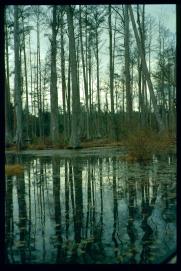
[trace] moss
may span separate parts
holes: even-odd
[[[21,175],[24,171],[24,167],[22,165],[18,164],[13,164],[15,165],[5,165],[5,175],[10,176]]]

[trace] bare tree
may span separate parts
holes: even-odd
[[[125,68],[126,86],[126,105],[128,117],[128,123],[131,125],[132,106],[132,99],[130,79],[130,48],[129,35],[130,37],[129,28],[129,18],[128,9],[128,5],[125,5],[124,10],[124,15],[125,13],[124,20],[124,31],[125,49]]]
[[[21,78],[20,59],[20,44],[19,25],[19,9],[18,5],[15,5],[14,8],[14,45],[15,65],[15,85],[14,89],[15,93],[15,100],[16,120],[16,139],[17,149],[18,151],[21,150],[23,144],[22,129],[22,109],[21,90]]]
[[[109,50],[110,66],[110,89],[111,107],[111,114],[112,132],[112,138],[114,139],[116,138],[116,134],[115,130],[116,128],[115,121],[114,100],[113,88],[114,86],[114,74],[113,59],[112,36],[112,29],[111,12],[111,5],[109,5],[108,10],[108,14],[109,32]]]
[[[89,140],[90,135],[88,134],[90,133],[89,130],[89,115],[88,98],[88,85],[86,73],[85,64],[84,54],[83,45],[82,29],[82,25],[81,8],[81,4],[79,7],[79,20],[80,36],[81,52],[82,61],[83,71],[84,86],[85,92],[86,109],[86,136]]]
[[[58,120],[58,102],[57,83],[57,70],[56,65],[57,47],[57,43],[56,38],[58,30],[57,21],[57,7],[55,4],[53,7],[52,13],[53,11],[52,31],[51,46],[51,76],[50,91],[51,111],[51,135],[52,143],[55,144],[58,142],[59,131]]]
[[[142,45],[139,37],[138,32],[135,21],[134,16],[131,5],[130,4],[129,9],[130,15],[134,32],[136,40],[140,55],[141,55],[142,63],[143,67],[143,71],[145,75],[150,93],[150,97],[152,101],[155,115],[158,125],[159,130],[160,132],[164,130],[165,128],[164,124],[161,118],[157,104],[157,101],[154,92],[152,83],[145,59]]]
[[[80,146],[80,125],[79,127],[80,121],[80,108],[79,91],[78,87],[77,68],[76,56],[75,41],[74,31],[73,18],[73,7],[71,6],[67,6],[66,8],[68,24],[69,43],[70,63],[71,70],[72,88],[72,126],[71,133],[70,144],[72,148],[76,148]]]

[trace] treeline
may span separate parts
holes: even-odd
[[[5,6],[5,128],[6,147],[14,142],[20,150],[25,143],[38,138],[43,143],[48,136],[52,144],[64,142],[75,148],[79,147],[82,140],[101,138],[106,136],[114,140],[118,140],[138,127],[155,129],[160,132],[167,130],[175,132],[175,100],[176,96],[175,69],[175,36],[160,23],[158,25],[151,16],[146,14],[146,5],[138,5],[134,8],[130,5],[102,5],[28,6],[16,6]],[[47,39],[47,47],[45,53],[45,44],[42,44],[42,33]]]

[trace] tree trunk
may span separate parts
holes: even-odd
[[[138,35],[138,31],[136,25],[133,13],[131,5],[130,4],[129,9],[130,15],[134,32],[137,44],[139,51],[139,52],[141,56],[143,67],[143,71],[145,75],[148,85],[148,86],[150,93],[150,98],[151,98],[154,109],[155,116],[158,124],[158,128],[161,133],[165,128],[164,124],[160,116],[157,104],[156,98],[154,92],[153,87],[150,76],[147,66],[143,51],[142,45],[140,41],[140,39]]]
[[[112,138],[115,139],[116,137],[115,128],[115,118],[114,113],[115,115],[114,108],[114,104],[113,87],[114,83],[113,64],[113,58],[112,41],[112,30],[111,13],[111,5],[109,5],[109,15],[108,19],[109,25],[109,44],[110,60],[110,89],[111,105],[111,114],[112,134]]]
[[[89,35],[88,40],[89,46],[87,52],[88,50],[88,62],[87,60],[88,64],[88,70],[87,68],[88,72],[89,92],[89,104],[90,120],[90,135],[91,139],[93,135],[92,132],[93,132],[92,129],[93,125],[92,124],[92,113],[93,115],[92,108],[92,89],[91,85],[92,75],[92,55],[91,51],[92,49],[90,43],[90,32]]]
[[[25,79],[25,85],[26,101],[26,111],[25,109],[26,115],[26,138],[28,141],[29,137],[29,108],[28,93],[28,86],[27,71],[26,53],[25,37],[24,26],[24,22],[22,18],[23,32],[23,46],[24,62],[24,67],[25,71],[24,69]]]
[[[8,41],[8,35],[7,26],[5,26],[5,40],[6,58],[6,67],[5,84],[5,145],[7,146],[12,143],[12,137],[10,125],[10,93],[9,76],[9,58]]]
[[[58,120],[58,103],[57,84],[57,76],[56,65],[57,45],[56,37],[57,35],[57,26],[56,22],[57,12],[57,7],[55,4],[53,7],[53,15],[52,30],[51,49],[51,77],[50,90],[51,110],[51,135],[52,143],[55,144],[58,142],[59,131]]]
[[[82,62],[83,70],[84,86],[85,93],[86,109],[86,137],[88,140],[90,136],[89,133],[89,115],[88,98],[88,86],[86,74],[85,65],[84,55],[83,44],[82,31],[82,27],[81,10],[81,4],[79,7],[79,19],[80,35],[81,51]]]
[[[33,127],[34,123],[33,118],[33,81],[32,66],[32,60],[31,55],[32,55],[31,51],[31,47],[30,34],[29,35],[29,48],[30,60],[29,65],[30,65],[29,69],[30,67],[30,74],[31,80],[30,78],[31,92],[30,94],[31,98],[31,134],[32,138],[34,136]]]
[[[66,8],[67,14],[68,25],[69,43],[70,61],[71,69],[72,89],[72,128],[71,133],[70,144],[72,148],[78,148],[80,145],[80,118],[80,108],[79,91],[78,87],[77,68],[76,58],[75,39],[74,33],[73,16],[73,11],[71,6],[67,6],[67,10]]]
[[[66,95],[66,87],[65,70],[65,62],[64,45],[64,40],[63,23],[64,23],[63,18],[63,9],[61,9],[60,25],[61,29],[61,69],[62,85],[62,92],[63,106],[64,122],[64,141],[67,137],[67,132],[68,134],[67,127],[67,120],[66,115],[67,117],[66,108],[66,103],[65,99]]]
[[[101,109],[99,108],[101,108],[100,95],[100,84],[99,80],[100,82],[99,75],[99,41],[98,32],[98,28],[96,25],[96,34],[95,32],[96,36],[96,60],[97,76],[97,97],[98,101],[97,99],[98,105],[98,135],[101,136],[100,133],[101,129],[100,124],[101,123],[100,120]]]
[[[70,78],[70,57],[69,55],[68,70],[68,75],[67,90],[68,90],[67,93],[67,102],[68,118],[68,138],[70,138],[71,130],[71,109],[70,111],[71,104],[70,99],[71,93]]]
[[[39,133],[40,139],[42,136],[42,122],[41,117],[42,113],[41,106],[41,77],[40,60],[40,36],[39,21],[40,13],[39,8],[41,7],[37,6],[37,12],[36,17],[37,15],[37,57],[36,61],[37,67],[37,95],[38,109],[38,113],[39,129]]]
[[[12,139],[10,129],[10,114],[9,116],[10,112],[9,99],[9,92],[7,79],[5,76],[5,146],[9,146],[12,142]]]
[[[125,70],[126,88],[126,109],[128,118],[127,119],[130,126],[131,127],[132,109],[132,97],[130,80],[130,51],[129,53],[130,45],[129,38],[130,34],[129,27],[129,18],[128,9],[128,5],[125,5],[125,23],[124,27],[125,41]]]
[[[15,93],[15,100],[16,120],[16,142],[18,152],[20,150],[21,150],[23,142],[22,133],[22,109],[21,90],[21,85],[20,58],[20,39],[19,32],[18,9],[18,5],[14,6],[14,46],[15,66],[15,85],[14,89]]]

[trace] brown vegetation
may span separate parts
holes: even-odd
[[[146,161],[152,159],[154,153],[155,154],[159,154],[169,152],[175,145],[175,139],[167,132],[169,131],[165,131],[161,134],[157,134],[150,130],[143,129],[141,130],[137,130],[134,134],[130,134],[125,141],[124,144],[127,148],[128,150],[128,154],[122,159],[129,162],[140,161]]]
[[[21,175],[23,172],[24,171],[24,167],[22,165],[18,164],[13,164],[15,165],[5,165],[5,175],[10,176]]]

